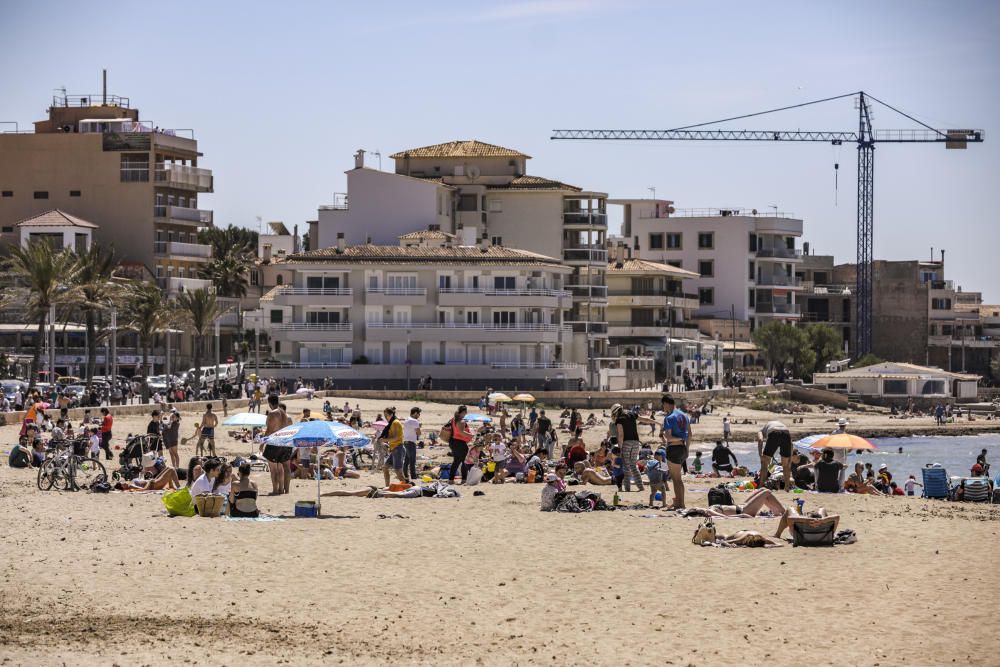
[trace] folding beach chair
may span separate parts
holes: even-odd
[[[923,487],[922,497],[933,498],[946,499],[950,497],[950,482],[946,470],[942,468],[921,468]]]
[[[817,546],[833,546],[838,516],[828,516],[828,517],[812,519],[807,521],[799,519],[794,522],[791,527],[791,533],[794,546],[812,547]]]
[[[980,478],[966,478],[963,480],[964,488],[964,502],[991,502],[991,492],[988,482],[986,478],[978,477]]]

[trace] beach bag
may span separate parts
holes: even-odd
[[[188,487],[184,487],[174,491],[167,493],[162,496],[162,501],[170,516],[183,516],[190,517],[195,515],[195,506]]]
[[[472,486],[479,484],[483,477],[483,470],[477,466],[472,466],[469,470],[467,478],[464,481],[465,485]]]
[[[224,496],[216,494],[201,494],[195,498],[195,505],[199,516],[204,517],[217,517],[221,514],[224,504]]]
[[[717,505],[731,506],[735,504],[729,489],[725,487],[726,486],[721,484],[708,490],[708,506]]]
[[[443,426],[441,428],[438,435],[438,439],[445,443],[450,443],[453,434],[452,425],[452,421],[449,421]]]
[[[692,543],[701,546],[707,543],[710,544],[714,544],[716,540],[716,529],[714,523],[710,518],[700,524],[693,535]]]

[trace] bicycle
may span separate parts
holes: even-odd
[[[39,490],[50,490],[54,487],[60,490],[70,491],[89,490],[95,485],[103,482],[107,482],[108,478],[106,470],[100,461],[72,453],[73,449],[73,442],[61,442],[53,445],[39,469],[36,482]]]

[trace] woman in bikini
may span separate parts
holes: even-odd
[[[686,511],[684,515],[695,516],[705,516],[723,518],[752,518],[758,516],[762,510],[766,509],[774,516],[785,516],[786,509],[769,489],[758,489],[751,494],[744,505],[713,505],[705,509],[697,508],[692,508]]]
[[[229,512],[231,517],[256,517],[260,514],[256,504],[258,493],[257,485],[251,479],[251,465],[245,461],[238,467],[239,477],[231,486],[229,494]]]

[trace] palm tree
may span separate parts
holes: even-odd
[[[37,337],[32,359],[29,388],[35,385],[39,370],[40,355],[45,339],[45,324],[51,308],[68,300],[70,296],[68,285],[73,284],[78,269],[74,255],[67,251],[56,251],[51,244],[45,241],[31,241],[26,247],[17,246],[11,247],[6,269],[19,286],[8,291],[3,301],[8,304],[16,303],[26,308],[29,317],[37,321]]]
[[[111,307],[122,292],[121,286],[112,281],[114,272],[117,267],[117,259],[113,247],[106,247],[94,242],[89,249],[76,257],[76,271],[73,284],[76,294],[83,298],[79,306],[84,313],[87,336],[87,348],[86,385],[89,392],[96,367],[96,360],[98,344],[97,327],[97,317],[99,313]]]
[[[142,349],[142,364],[144,380],[143,399],[148,401],[149,393],[147,368],[153,339],[156,334],[168,326],[170,317],[170,308],[158,286],[148,282],[137,282],[129,285],[126,294],[124,312],[126,327],[136,332]]]
[[[193,334],[194,342],[194,348],[195,378],[198,382],[198,386],[193,388],[200,389],[202,382],[201,363],[202,357],[203,339],[208,333],[217,319],[228,310],[218,303],[216,296],[205,289],[199,289],[182,292],[176,299],[178,314],[184,324]]]
[[[248,288],[247,267],[251,261],[252,254],[241,247],[234,247],[222,257],[217,257],[210,261],[200,273],[201,277],[212,281],[219,296],[236,299],[237,325],[237,348],[242,342],[243,335],[241,299],[246,296]]]
[[[199,230],[198,235],[199,243],[212,245],[213,251],[213,258],[220,259],[234,251],[240,254],[254,255],[257,251],[258,241],[258,232],[229,224],[227,228],[211,227]]]

